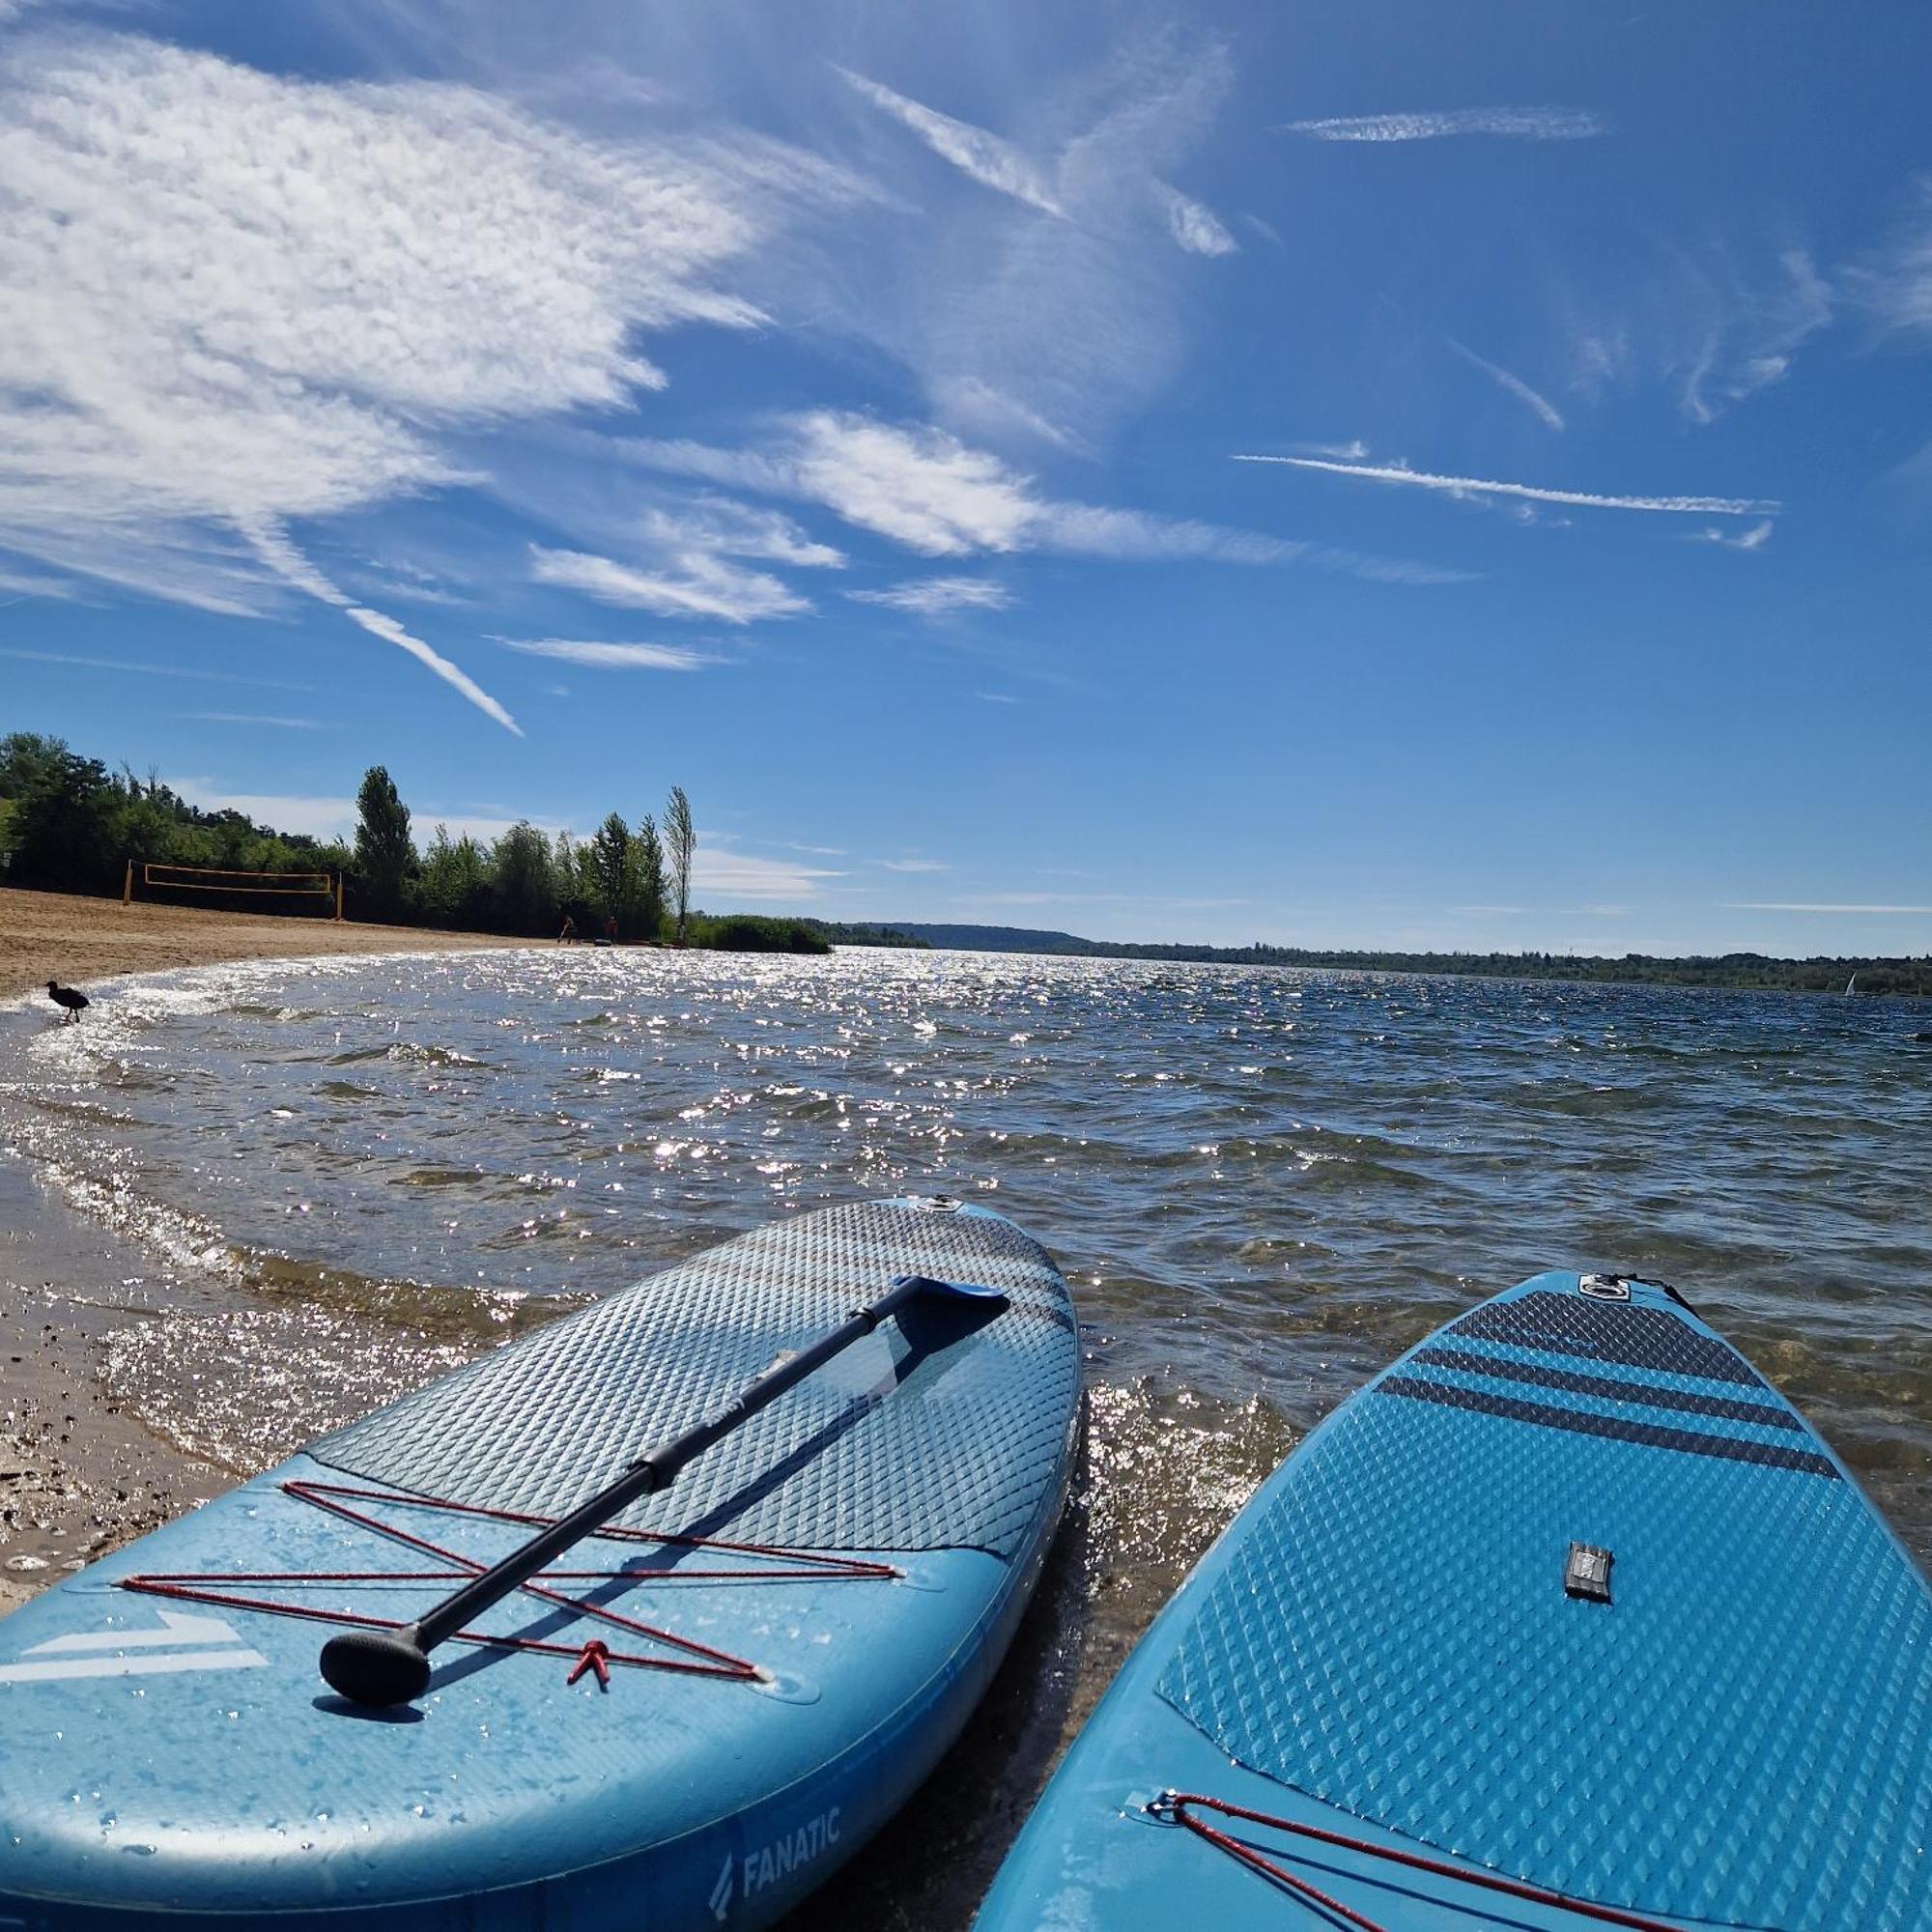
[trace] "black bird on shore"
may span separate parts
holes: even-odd
[[[78,1020],[82,1010],[90,1005],[89,997],[75,988],[62,986],[52,980],[47,982],[48,996],[66,1009],[66,1020]]]

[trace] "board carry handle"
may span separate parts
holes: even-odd
[[[381,1708],[412,1702],[426,1690],[432,1673],[428,1654],[636,1500],[668,1488],[688,1463],[904,1307],[925,1296],[985,1303],[1006,1301],[1004,1290],[914,1274],[895,1276],[888,1292],[804,1350],[760,1374],[710,1416],[637,1459],[608,1487],[468,1582],[412,1625],[390,1630],[350,1630],[332,1636],[320,1651],[320,1672],[332,1690],[355,1704]]]

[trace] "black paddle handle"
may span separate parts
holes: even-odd
[[[615,1481],[471,1580],[420,1619],[407,1634],[423,1653],[435,1648],[546,1567],[550,1562],[639,1498],[668,1487],[690,1462],[883,1321],[908,1300],[937,1285],[921,1276],[903,1276],[881,1298],[857,1312],[812,1346],[764,1372],[711,1416],[639,1457]]]

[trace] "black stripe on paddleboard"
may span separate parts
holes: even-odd
[[[1675,1314],[1539,1291],[1513,1300],[1486,1303],[1450,1325],[1447,1334],[1504,1342],[1538,1350],[1692,1376],[1761,1388],[1762,1379],[1737,1352],[1716,1338],[1698,1334]]]
[[[1374,1385],[1377,1393],[1409,1398],[1442,1406],[1498,1415],[1536,1426],[1630,1441],[1648,1446],[1821,1475],[1837,1481],[1840,1472],[1828,1457],[1813,1452],[1681,1430],[1529,1402],[1409,1377],[1390,1376]]]
[[[1410,1359],[1437,1366],[1604,1399],[1717,1417],[1800,1433],[1805,1425],[1787,1410],[1740,1400],[1667,1390],[1644,1384],[1450,1349],[1432,1347],[1418,1350]]]

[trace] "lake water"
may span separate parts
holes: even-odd
[[[1669,1281],[1810,1414],[1924,1562],[1932,1555],[1932,1047],[1929,1003],[1457,980],[985,955],[849,952],[818,960],[549,948],[526,952],[237,965],[124,983],[72,1028],[19,1014],[0,1081],[0,1136],[43,1166],[79,1210],[134,1236],[153,1255],[167,1313],[117,1334],[105,1369],[111,1390],[176,1441],[245,1471],[514,1330],[781,1214],[867,1193],[948,1191],[1009,1212],[1055,1253],[1080,1302],[1091,1383],[1089,1441],[1076,1517],[1011,1665],[957,1759],[910,1817],[908,1851],[840,1884],[854,1925],[958,1923],[1059,1743],[1208,1540],[1302,1432],[1398,1351],[1477,1298],[1546,1266],[1613,1267]]]

